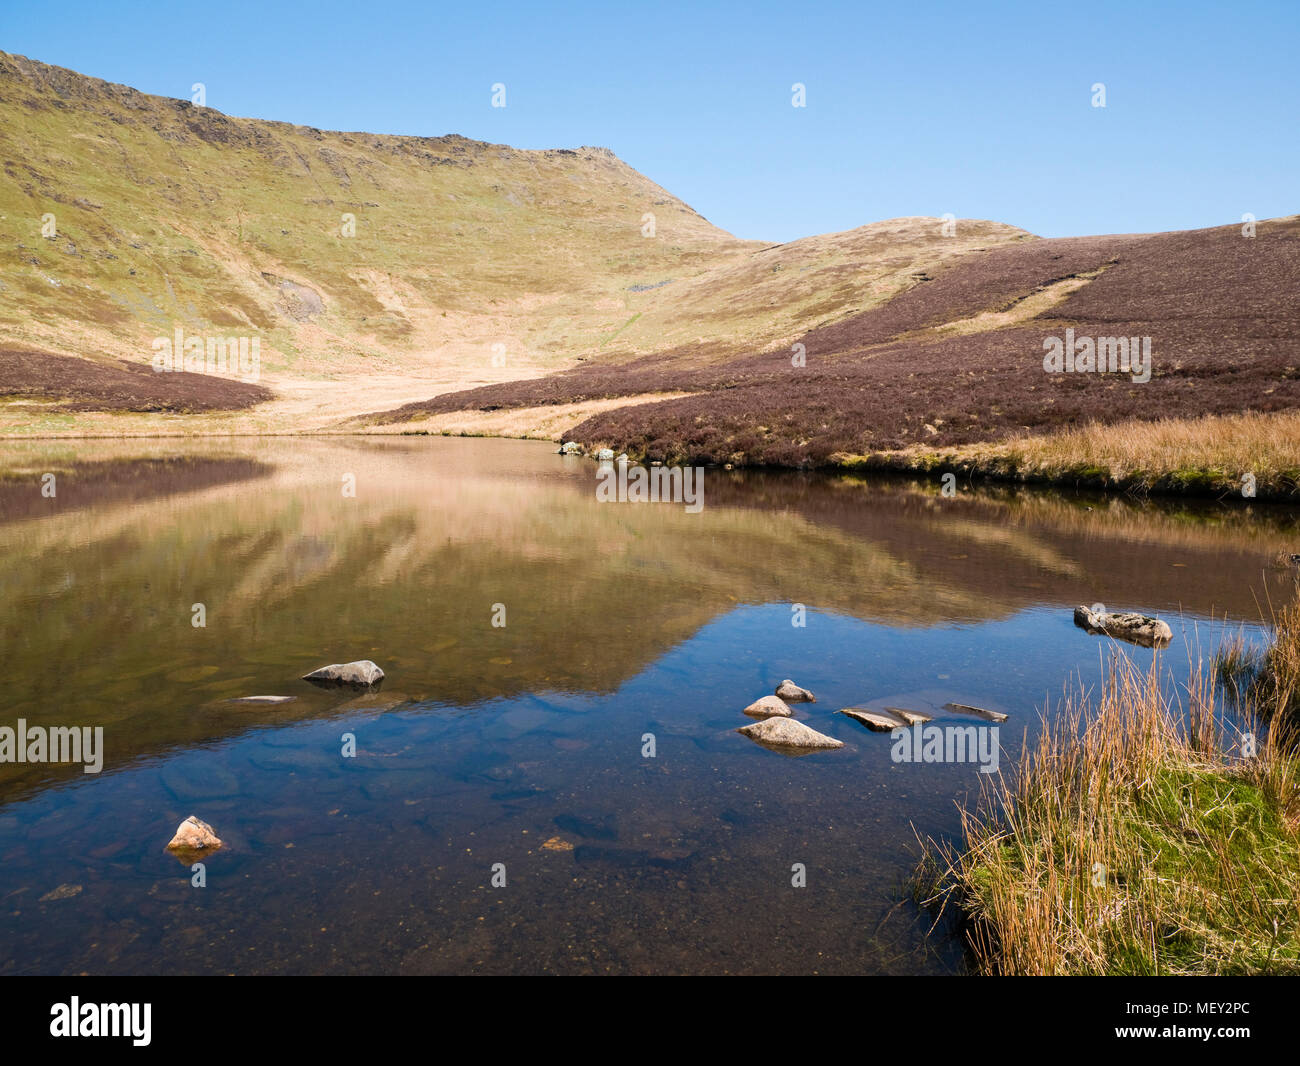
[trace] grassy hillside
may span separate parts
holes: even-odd
[[[1010,227],[984,224],[944,240],[935,219],[921,225],[877,226],[778,247],[736,240],[601,147],[528,152],[456,137],[404,137],[338,132],[233,117],[180,100],[151,96],[20,57],[0,54],[0,272],[0,348],[16,354],[2,369],[3,429],[11,432],[317,428],[343,417],[485,382],[530,377],[585,361],[612,362],[685,347],[704,356],[723,357],[805,332],[888,298],[937,261],[973,247],[1026,236]],[[103,394],[103,369],[88,384],[70,367],[47,379],[38,352],[92,359],[119,374],[120,361],[147,363],[154,336],[171,336],[178,326],[190,334],[258,336],[261,344],[261,380],[277,399],[237,418],[167,420],[159,411],[200,413],[203,403],[142,401],[126,388]],[[239,408],[267,397],[248,396],[206,405]],[[144,410],[143,418],[86,413]],[[57,235],[41,235],[45,216],[52,215]],[[355,236],[344,236],[346,214],[354,217]]]

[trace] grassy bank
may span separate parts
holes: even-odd
[[[1124,659],[1116,660],[1100,697],[1071,696],[1026,749],[1014,773],[988,786],[976,809],[964,811],[961,847],[928,843],[915,886],[919,898],[935,907],[959,909],[978,972],[1009,975],[1300,973],[1300,764],[1294,748],[1296,696],[1300,679],[1300,605],[1292,604],[1277,619],[1275,642],[1261,662],[1254,682],[1230,691],[1198,666],[1175,704],[1161,690],[1157,668],[1141,675]]]
[[[1300,500],[1300,412],[1289,411],[1110,424],[1094,423],[1041,436],[1027,436],[1003,442],[944,449],[918,447],[905,450],[833,457],[834,466],[854,470],[888,470],[935,475],[949,471],[962,477],[1066,485],[1114,491],[1242,497],[1253,491],[1253,498],[1269,500]]]

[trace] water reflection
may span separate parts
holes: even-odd
[[[1111,501],[1040,493],[972,492],[947,500],[925,485],[804,475],[707,471],[702,514],[678,506],[596,503],[594,466],[533,443],[484,440],[324,439],[26,445],[8,450],[0,493],[0,635],[8,671],[2,722],[104,727],[105,772],[46,765],[0,765],[0,972],[464,972],[907,972],[960,969],[960,955],[896,907],[915,832],[953,832],[953,798],[979,785],[972,766],[891,764],[888,741],[833,713],[840,706],[972,703],[1009,710],[1001,741],[1009,752],[1072,671],[1094,677],[1105,642],[1073,628],[1072,607],[1097,601],[1165,616],[1176,632],[1166,660],[1176,677],[1190,637],[1212,647],[1221,615],[1257,623],[1286,593],[1290,576],[1269,563],[1297,542],[1294,511]],[[799,717],[847,747],[793,762],[736,736],[741,709],[786,676],[818,692]],[[160,848],[189,813],[212,823],[229,846],[212,858],[204,890]],[[315,666],[369,658],[388,673],[380,693],[319,690],[298,679]],[[230,701],[262,693],[297,697],[280,706]],[[41,473],[56,472],[57,497],[40,496]],[[791,864],[808,868],[808,888],[791,888]],[[507,887],[492,888],[490,866],[505,864]],[[343,733],[356,737],[357,758],[341,757]],[[806,627],[791,626],[793,604],[806,608]]]

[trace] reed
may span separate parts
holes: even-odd
[[[1198,662],[1182,689],[1172,696],[1161,683],[1158,661],[1142,673],[1125,657],[1113,658],[1099,696],[1070,692],[1010,773],[993,779],[973,808],[963,810],[961,846],[926,841],[913,888],[917,899],[936,908],[958,907],[978,971],[988,974],[1033,975],[1300,973],[1300,804],[1292,722],[1281,705],[1261,702],[1293,697],[1300,664],[1300,610],[1292,606],[1267,661],[1278,682],[1228,706],[1213,672]]]

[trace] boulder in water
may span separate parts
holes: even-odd
[[[343,664],[334,664],[322,667],[302,677],[318,685],[348,685],[364,687],[376,684],[384,679],[384,671],[371,661],[364,660]]]
[[[222,846],[222,842],[209,824],[192,815],[181,823],[172,839],[167,846],[168,851],[193,851],[216,850]]]
[[[1134,612],[1108,612],[1098,603],[1090,607],[1081,605],[1075,608],[1073,617],[1075,625],[1091,633],[1102,634],[1146,647],[1163,647],[1172,640],[1172,632],[1168,624],[1161,620]]]
[[[890,713],[862,708],[851,707],[841,709],[839,713],[850,717],[874,731],[889,732],[895,729],[905,728],[908,723],[901,718]]]
[[[785,701],[774,695],[762,697],[744,709],[743,713],[750,717],[763,719],[776,717],[787,718],[792,717],[793,713]]]
[[[810,751],[814,750],[835,749],[843,747],[843,742],[818,732],[792,718],[772,717],[741,728],[737,731],[761,744],[772,748]]]
[[[787,702],[815,702],[815,696],[809,691],[802,688],[789,679],[784,679],[775,691],[776,695]]]

